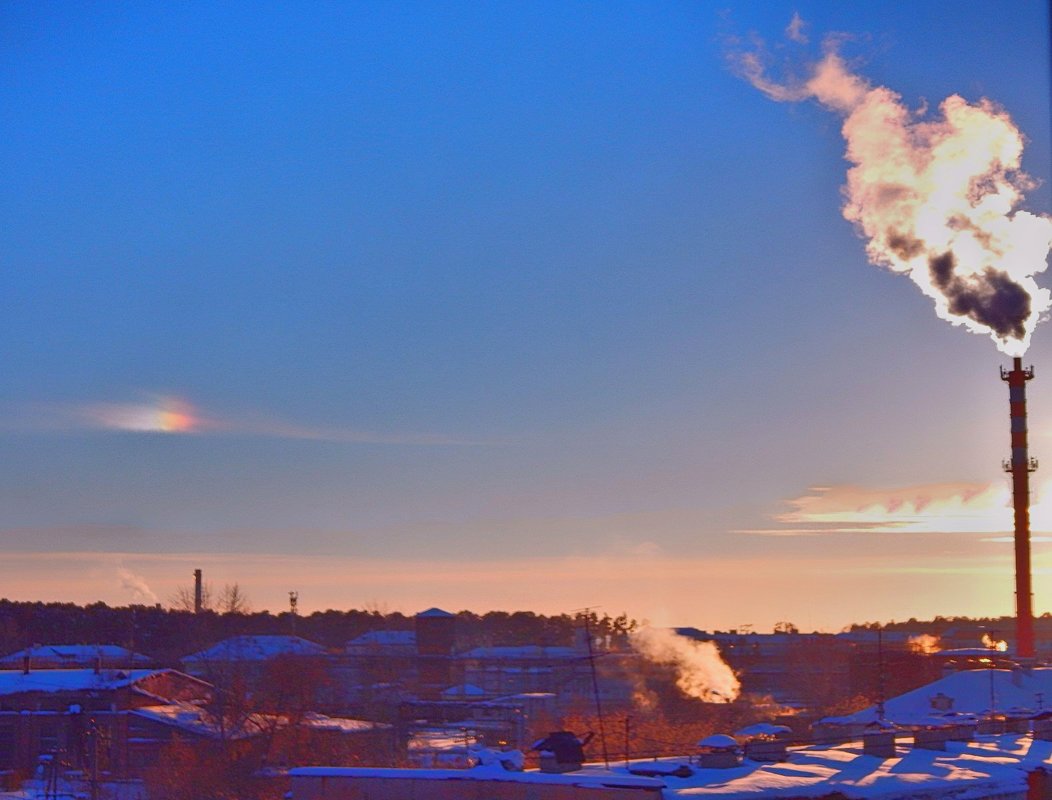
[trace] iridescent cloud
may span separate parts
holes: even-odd
[[[464,439],[438,433],[418,432],[395,432],[385,433],[342,427],[310,426],[271,417],[251,411],[222,414],[204,410],[184,398],[168,395],[147,395],[143,399],[131,402],[114,402],[83,404],[40,404],[7,411],[0,422],[0,430],[19,432],[44,432],[94,430],[149,434],[212,434],[334,442],[403,445],[476,445],[494,443],[490,441]]]
[[[158,396],[150,401],[135,403],[110,403],[91,405],[77,409],[76,413],[91,427],[120,431],[156,433],[197,433],[209,426],[200,413],[188,401],[168,396]]]

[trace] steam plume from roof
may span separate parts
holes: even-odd
[[[1045,270],[1052,239],[1052,218],[1017,209],[1033,182],[1021,169],[1024,138],[1007,113],[986,98],[972,104],[955,94],[942,101],[936,118],[908,109],[894,90],[872,85],[851,71],[837,50],[837,40],[828,39],[823,59],[809,67],[804,78],[779,82],[768,77],[762,52],[736,53],[732,59],[743,76],[771,99],[785,102],[812,99],[842,115],[848,168],[843,214],[867,240],[866,254],[871,262],[909,276],[923,292],[934,300],[937,315],[953,324],[990,336],[1004,353],[1014,356],[1024,353],[1037,322],[1052,303],[1048,289],[1039,288],[1032,277]]]
[[[740,695],[740,683],[731,668],[723,661],[716,643],[692,641],[669,630],[645,626],[631,633],[630,640],[633,648],[647,659],[655,663],[671,665],[676,669],[678,687],[689,696],[713,703],[731,703]]]

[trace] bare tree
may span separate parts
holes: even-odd
[[[188,611],[192,612],[196,610],[195,589],[192,585],[190,586],[179,586],[169,598],[169,605],[173,610]],[[205,582],[202,586],[202,601],[201,606],[202,610],[209,610],[212,606],[212,589],[210,583]]]
[[[219,596],[217,604],[217,610],[223,614],[246,614],[251,613],[251,604],[244,590],[236,583],[225,585]]]

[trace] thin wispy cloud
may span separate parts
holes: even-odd
[[[785,30],[786,39],[801,44],[807,44],[809,40],[806,32],[807,24],[801,17],[798,12],[794,12],[790,22]]]
[[[737,532],[773,536],[808,536],[843,533],[951,533],[1002,534],[1012,529],[1011,494],[1007,483],[937,483],[887,489],[848,485],[811,487],[804,495],[785,501],[789,509],[772,515],[773,527],[743,530]],[[1046,502],[1034,504],[1032,515],[1035,529],[1052,529],[1052,510]]]
[[[479,445],[496,443],[489,440],[476,440],[429,432],[402,432],[388,433],[334,426],[312,426],[269,416],[255,411],[223,414],[204,409],[184,398],[171,395],[150,394],[133,401],[78,404],[42,403],[7,411],[0,425],[0,430],[23,433],[93,431],[120,433],[183,436],[240,436],[339,443],[434,446],[439,445]]]

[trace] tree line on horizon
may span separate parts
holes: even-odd
[[[195,614],[192,610],[151,605],[110,606],[102,602],[81,606],[73,603],[0,600],[0,655],[10,654],[34,645],[113,644],[150,656],[163,664],[175,664],[180,658],[229,637],[241,635],[293,635],[339,650],[349,641],[367,632],[383,630],[414,630],[414,616],[401,613],[358,609],[317,611],[310,614],[244,610],[220,612],[211,608]],[[497,645],[515,646],[524,645],[567,646],[574,642],[575,631],[587,626],[592,636],[604,639],[614,648],[626,646],[628,635],[640,625],[625,614],[614,616],[593,611],[546,615],[525,611],[492,611],[481,614],[462,610],[456,614],[458,643],[466,647]]]

